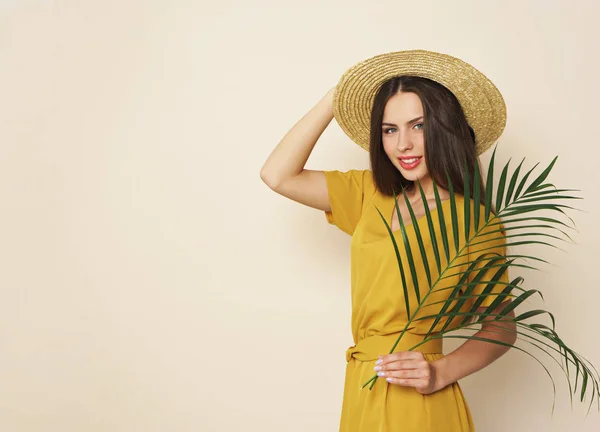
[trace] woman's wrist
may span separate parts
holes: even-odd
[[[331,107],[333,104],[333,98],[335,91],[336,87],[334,86],[327,92],[324,98],[325,99],[331,104]]]
[[[448,381],[447,366],[446,356],[432,362],[431,365],[434,370],[435,381],[434,384],[434,392],[441,390],[452,383]]]

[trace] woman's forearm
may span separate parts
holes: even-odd
[[[489,365],[508,351],[510,347],[505,346],[494,343],[479,340],[469,339],[458,348],[452,352],[438,360],[431,362],[436,374],[436,390],[439,390],[471,374],[476,372]],[[475,337],[498,340],[507,344],[512,345],[516,340],[516,326],[514,322],[506,321],[495,321],[482,324],[482,329],[473,335]]]
[[[303,169],[317,141],[333,118],[333,99],[334,87],[307,113],[288,131],[271,153],[261,169],[261,177],[268,185],[275,186],[285,179],[299,174]]]

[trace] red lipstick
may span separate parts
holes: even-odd
[[[416,168],[422,160],[422,156],[401,156],[403,157],[398,157],[398,160],[402,168],[409,170]]]

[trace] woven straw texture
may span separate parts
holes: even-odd
[[[498,89],[485,75],[469,64],[450,55],[424,50],[409,50],[381,54],[357,63],[344,73],[337,84],[333,101],[333,114],[342,130],[357,144],[364,149],[369,151],[371,109],[375,95],[381,85],[390,78],[402,75],[420,76],[436,81],[450,90],[459,100],[468,122],[476,134],[476,149],[478,154],[482,153],[496,142],[504,130],[506,123],[506,108],[504,100]]]

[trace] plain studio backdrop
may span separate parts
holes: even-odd
[[[0,430],[8,432],[132,431],[337,431],[342,398],[346,348],[350,345],[349,236],[327,223],[323,213],[276,195],[259,179],[261,166],[282,137],[356,62],[383,52],[419,48],[447,53],[473,64],[497,84],[508,105],[508,122],[497,149],[498,166],[525,158],[526,168],[560,157],[549,179],[559,187],[581,189],[580,211],[572,214],[579,230],[563,251],[530,249],[553,263],[524,275],[526,287],[542,289],[546,301],[531,300],[529,307],[544,306],[556,315],[558,332],[572,347],[599,367],[598,283],[600,187],[598,179],[600,97],[599,6],[597,1],[315,1],[245,1],[39,0],[2,0],[0,16]],[[558,387],[554,415],[552,382],[534,360],[514,350],[489,367],[460,381],[480,432],[599,431],[600,419],[596,404],[586,417],[587,404],[569,402],[567,384],[559,367],[547,360]],[[350,141],[334,120],[323,134],[307,164],[307,169],[368,169],[368,154]],[[447,342],[446,353],[458,345]]]

